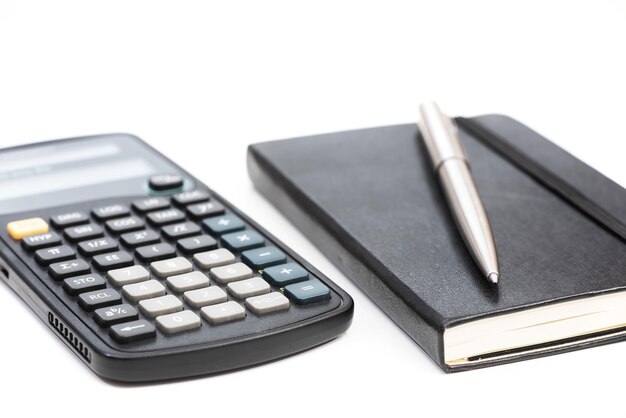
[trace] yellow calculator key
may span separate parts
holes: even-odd
[[[45,220],[39,217],[30,218],[9,222],[7,225],[7,230],[10,236],[15,239],[20,239],[26,236],[40,233],[44,233],[48,232],[49,228],[48,224]]]

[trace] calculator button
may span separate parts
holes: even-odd
[[[193,307],[198,308],[209,305],[228,301],[226,292],[217,286],[212,286],[199,289],[187,291],[184,293],[183,297],[186,302]]]
[[[301,304],[306,304],[329,299],[331,296],[329,288],[317,279],[312,279],[304,282],[289,285],[284,288],[285,294],[296,303]]]
[[[230,214],[216,217],[212,217],[204,220],[203,223],[208,230],[212,233],[216,235],[220,235],[225,233],[232,232],[244,229],[245,225],[241,219],[234,215]]]
[[[122,291],[124,296],[128,299],[133,302],[137,302],[144,299],[153,298],[159,296],[165,295],[165,288],[159,281],[155,280],[148,280],[150,281],[139,282],[141,283],[130,284],[123,286]]]
[[[245,304],[250,310],[256,314],[264,314],[281,310],[288,309],[290,305],[289,299],[279,292],[274,292],[245,299]]]
[[[151,197],[147,198],[136,200],[132,203],[132,207],[136,210],[143,213],[149,211],[162,209],[166,208],[170,206],[169,200],[163,197]]]
[[[9,222],[7,225],[7,231],[12,238],[17,240],[29,235],[38,234],[48,232],[49,228],[47,222],[43,219],[39,217],[30,218]]]
[[[100,275],[96,274],[87,274],[85,275],[77,276],[68,278],[63,281],[63,288],[68,294],[73,295],[77,295],[81,293],[100,289],[104,289],[106,286],[106,282]]]
[[[121,343],[127,343],[154,337],[156,336],[156,329],[152,324],[145,320],[138,320],[136,321],[113,325],[110,330],[110,334],[113,339]]]
[[[162,232],[164,236],[170,239],[175,239],[187,237],[198,234],[202,231],[197,224],[190,222],[185,222],[167,226],[162,228]]]
[[[183,252],[188,254],[192,254],[197,252],[206,251],[217,247],[217,241],[213,237],[206,235],[201,235],[199,236],[182,239],[177,242],[177,247]]]
[[[87,256],[91,256],[117,250],[118,248],[117,242],[109,238],[104,237],[86,241],[81,242],[78,244],[78,248],[83,255]]]
[[[221,239],[224,244],[228,248],[233,251],[242,251],[255,248],[264,245],[265,241],[263,237],[255,231],[251,230],[243,230],[243,231],[222,235]]]
[[[182,302],[176,297],[172,295],[166,295],[151,299],[144,299],[139,302],[139,306],[143,313],[151,318],[170,313],[181,311],[183,308]]]
[[[287,285],[308,279],[309,275],[307,271],[296,263],[289,263],[266,268],[263,271],[263,276],[271,282],[274,285],[278,287],[283,287]]]
[[[138,313],[131,305],[124,304],[98,309],[94,311],[94,318],[99,325],[106,327],[113,325],[138,319]]]
[[[188,272],[193,270],[192,264],[186,258],[180,257],[154,262],[151,263],[151,267],[154,273],[159,277],[163,278]]]
[[[62,245],[54,247],[41,249],[35,252],[35,257],[38,263],[43,265],[47,265],[51,263],[70,259],[75,258],[75,251],[70,247],[66,245]]]
[[[66,228],[64,232],[65,237],[71,241],[75,242],[90,239],[99,237],[103,236],[103,231],[101,227],[92,223],[82,225]]]
[[[114,285],[119,286],[123,286],[129,284],[140,282],[147,280],[151,277],[149,273],[143,266],[136,265],[131,266],[118,269],[110,270],[107,273],[108,278]]]
[[[136,247],[138,246],[156,243],[160,241],[159,235],[155,232],[151,230],[142,230],[123,234],[120,238],[124,245],[131,247]]]
[[[113,233],[120,233],[132,231],[144,228],[144,221],[135,216],[130,216],[121,218],[113,219],[106,222],[106,226],[109,231]]]
[[[233,264],[212,268],[210,272],[211,277],[215,279],[218,283],[224,284],[252,277],[253,271],[249,267],[242,263],[238,262]]]
[[[171,276],[167,278],[167,283],[168,287],[177,292],[182,292],[190,290],[204,287],[209,286],[209,280],[207,276],[201,272],[197,271],[191,271],[193,272],[186,273],[179,275]]]
[[[70,260],[51,264],[48,268],[48,273],[53,279],[58,281],[66,278],[71,276],[89,273],[90,271],[90,266],[85,261],[78,259],[73,259],[75,260]]]
[[[149,262],[161,260],[168,258],[174,257],[176,254],[175,249],[170,244],[164,243],[160,243],[158,244],[150,245],[137,248],[135,252],[138,258],[145,262]]]
[[[174,195],[173,199],[176,204],[180,206],[185,206],[190,204],[199,202],[209,200],[210,196],[208,192],[201,190],[194,190],[192,191],[184,192]]]
[[[79,224],[88,222],[89,217],[86,213],[79,211],[75,211],[73,212],[63,213],[51,217],[51,222],[55,227],[60,228],[77,225]]]
[[[122,299],[118,292],[112,289],[103,289],[79,294],[78,299],[79,304],[85,311],[92,311],[99,308],[115,305],[122,303]]]
[[[61,238],[54,232],[48,232],[40,234],[25,236],[22,240],[22,245],[25,249],[29,251],[33,251],[40,248],[43,248],[61,244]]]
[[[130,210],[126,205],[120,204],[113,204],[94,208],[92,211],[93,215],[99,220],[104,220],[124,216],[130,214]]]
[[[224,206],[217,202],[204,202],[187,206],[187,211],[189,215],[196,219],[200,219],[221,214],[225,211]]]
[[[237,298],[241,299],[268,293],[270,292],[270,286],[266,281],[259,277],[255,277],[248,279],[235,282],[228,283],[227,288],[230,293]]]
[[[133,264],[133,259],[131,255],[126,252],[122,251],[117,251],[115,252],[98,255],[93,257],[93,263],[96,268],[103,270],[115,269],[128,266]]]
[[[242,260],[251,267],[259,269],[279,264],[286,263],[286,256],[281,251],[274,247],[263,247],[261,248],[245,251],[241,255]]]
[[[214,250],[195,254],[193,257],[195,263],[202,268],[207,269],[233,263],[235,262],[235,256],[229,251],[225,249],[222,248]]]
[[[190,311],[181,311],[181,312],[164,315],[157,317],[156,320],[157,327],[163,332],[167,334],[171,334],[198,328],[201,326],[201,320],[196,314]]]
[[[227,302],[215,305],[206,306],[201,309],[202,316],[211,324],[218,324],[238,319],[245,318],[245,309],[238,303],[234,301],[229,301]]]
[[[149,180],[149,186],[152,190],[159,191],[175,189],[183,187],[183,177],[177,174],[171,174],[167,173],[165,174],[160,174],[151,176]]]
[[[185,219],[184,213],[179,210],[175,208],[171,208],[173,209],[169,209],[147,213],[147,217],[152,224],[158,226],[176,222],[181,221]]]

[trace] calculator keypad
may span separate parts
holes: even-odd
[[[80,313],[98,329],[103,330],[116,342],[126,344],[153,340],[161,333],[172,337],[182,332],[191,333],[209,327],[217,339],[240,327],[248,327],[248,333],[258,332],[263,321],[277,321],[276,315],[297,314],[300,320],[308,317],[304,306],[313,306],[315,302],[326,303],[332,293],[320,280],[313,281],[306,269],[289,258],[262,235],[203,190],[192,190],[169,197],[163,196],[142,197],[118,202],[108,202],[90,207],[64,208],[51,212],[49,219],[54,229],[24,236],[18,243],[47,272],[51,286],[58,286],[66,297],[71,298]],[[320,304],[315,314],[333,307]],[[282,323],[291,323],[286,316]]]

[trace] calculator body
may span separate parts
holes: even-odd
[[[99,376],[116,381],[141,382],[196,376],[241,368],[287,356],[327,342],[344,332],[351,323],[354,305],[350,296],[291,250],[216,193],[135,136],[124,134],[112,134],[46,142],[0,150],[0,276],[74,353]],[[130,273],[131,268],[149,273],[149,277],[127,283],[116,272]],[[232,281],[228,274],[235,267],[252,271],[245,279]],[[214,254],[232,257],[219,265],[197,263]],[[283,282],[276,275],[295,270],[307,277]],[[153,311],[152,300],[162,304],[174,303],[174,310]],[[235,219],[240,226],[235,231],[214,229]],[[148,234],[159,236],[143,245],[131,240]],[[237,239],[250,239],[259,241],[256,246],[242,247]],[[202,296],[217,293],[222,298],[207,302]],[[184,288],[198,278],[206,283]],[[45,233],[38,229],[41,221],[49,225]],[[279,257],[264,265],[261,257]],[[165,258],[157,253],[165,248],[171,253]],[[141,204],[159,201],[154,209]],[[236,319],[227,316],[234,306]],[[207,246],[194,250],[195,242]],[[185,227],[192,232],[178,235]],[[168,276],[168,263],[175,267]],[[192,212],[199,207],[207,213]],[[150,328],[149,336],[140,334]]]

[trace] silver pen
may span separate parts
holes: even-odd
[[[483,274],[492,284],[497,284],[500,276],[496,248],[490,224],[486,212],[479,195],[470,172],[469,163],[458,137],[456,127],[450,119],[442,113],[436,103],[430,102],[421,105],[419,109],[421,118],[418,123],[437,176],[443,189],[450,208],[458,228],[468,248]]]

